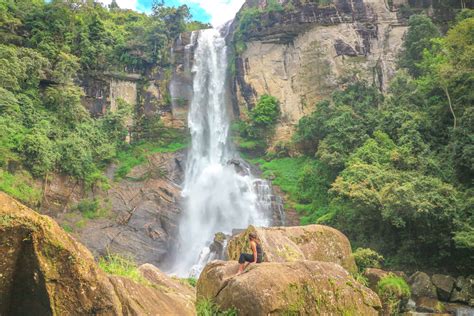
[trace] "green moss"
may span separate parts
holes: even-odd
[[[13,220],[14,218],[14,217],[8,214],[4,215],[1,215],[0,218],[0,226],[9,226]]]

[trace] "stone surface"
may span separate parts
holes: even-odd
[[[290,140],[293,126],[302,116],[311,112],[317,102],[330,96],[334,89],[340,86],[340,78],[365,79],[385,91],[395,71],[397,55],[401,48],[403,35],[407,29],[405,22],[398,20],[396,12],[392,12],[384,1],[372,0],[334,0],[332,5],[322,6],[306,1],[293,2],[294,10],[266,13],[259,17],[259,26],[249,31],[246,40],[246,48],[235,60],[236,77],[233,84],[235,107],[242,117],[252,108],[262,94],[271,94],[279,99],[282,113],[281,124],[277,128],[274,142]],[[248,0],[245,7],[265,7],[267,3]],[[282,1],[285,6],[289,1]]]
[[[373,290],[377,292],[377,285],[380,280],[384,277],[390,274],[388,272],[381,269],[373,268],[368,268],[364,271],[364,275],[368,280],[368,287]]]
[[[312,261],[280,262],[274,262],[251,265],[242,275],[235,276],[239,263],[232,261],[213,261],[205,267],[198,281],[197,288],[197,298],[207,298],[212,299],[224,310],[234,307],[238,310],[239,315],[325,315],[347,314],[354,315],[378,315],[381,305],[379,298],[374,292],[355,281],[346,270],[334,263]]]
[[[415,299],[416,305],[416,312],[433,313],[443,313],[447,311],[444,303],[434,298],[428,297],[419,297]]]
[[[170,248],[177,242],[179,213],[181,213],[180,205],[181,193],[178,183],[182,181],[183,172],[181,163],[184,159],[184,152],[176,153],[154,154],[149,157],[148,162],[132,169],[125,179],[113,184],[112,188],[106,194],[111,204],[112,216],[107,219],[89,221],[85,227],[78,232],[78,237],[96,256],[104,255],[108,252],[132,255],[138,263],[150,263],[158,266],[165,258]]]
[[[456,279],[454,288],[451,296],[450,301],[464,303],[473,306],[474,292],[474,277],[467,277],[461,276]]]
[[[425,297],[430,298],[437,299],[436,287],[432,283],[430,277],[426,273],[417,271],[409,279],[409,283],[412,291],[412,295],[416,297]]]
[[[232,238],[229,242],[227,250],[230,260],[237,260],[241,252],[250,252],[248,241],[248,234],[251,232],[256,232],[265,253],[264,261],[275,262],[283,262],[305,260],[332,262],[339,264],[346,269],[353,272],[357,269],[352,253],[349,241],[346,236],[336,229],[327,226],[319,225],[307,225],[309,226],[279,227],[263,228],[251,226],[245,231]]]
[[[78,315],[194,315],[193,293],[182,294],[175,289],[181,285],[171,286],[169,280],[149,286],[138,284],[128,279],[107,275],[99,269],[91,253],[83,246],[62,230],[55,221],[47,216],[41,216],[0,191],[0,272],[0,315]],[[151,282],[148,273],[144,273]],[[151,270],[146,266],[145,271]]]
[[[454,284],[456,280],[452,277],[448,275],[434,274],[431,279],[432,282],[436,288],[438,296],[439,299],[445,301],[449,301],[454,285]]]

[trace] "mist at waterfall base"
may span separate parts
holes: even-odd
[[[213,259],[209,246],[217,232],[229,234],[236,228],[245,228],[249,225],[268,226],[270,222],[268,211],[270,202],[257,194],[263,181],[253,177],[248,169],[242,168],[238,172],[232,162],[239,156],[232,148],[229,137],[230,119],[227,92],[227,49],[224,37],[218,29],[201,30],[192,36],[197,36],[197,42],[194,53],[193,78],[193,95],[188,115],[188,125],[191,135],[191,147],[188,154],[182,193],[185,201],[184,210],[179,226],[180,240],[172,273],[182,277],[198,276],[206,263]]]

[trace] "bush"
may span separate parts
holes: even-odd
[[[403,278],[390,274],[380,280],[377,285],[377,292],[386,310],[392,315],[399,315],[400,310],[402,306],[404,300],[407,300],[411,295],[410,288]]]
[[[81,201],[76,205],[72,208],[72,210],[79,211],[85,219],[94,219],[103,217],[107,216],[108,212],[107,209],[101,207],[101,203],[100,203],[99,199],[95,198],[96,199],[85,199]]]
[[[379,254],[375,251],[369,248],[357,248],[353,255],[357,265],[360,272],[362,272],[367,268],[381,268],[382,264],[384,260],[383,256]]]

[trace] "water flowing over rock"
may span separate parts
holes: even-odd
[[[231,308],[237,308],[239,315],[359,315],[378,315],[382,305],[376,293],[355,281],[345,269],[335,263],[312,261],[301,261],[282,263],[278,262],[264,263],[252,265],[245,273],[235,276],[238,266],[237,262],[214,261],[207,265],[200,276],[197,286],[197,299],[205,298],[212,299],[224,310]]]
[[[217,256],[208,249],[215,233],[220,232],[228,234],[235,228],[242,228],[252,224],[267,226],[271,224],[272,210],[272,200],[263,196],[270,194],[269,190],[262,189],[264,181],[255,179],[249,170],[242,164],[231,163],[239,158],[232,148],[229,139],[230,118],[231,118],[229,91],[227,84],[227,49],[225,40],[221,30],[210,29],[194,33],[197,42],[194,48],[193,83],[193,91],[188,114],[188,124],[192,139],[191,148],[187,159],[183,192],[185,211],[180,222],[180,243],[173,271],[179,275],[197,275],[208,261]]]
[[[42,216],[0,192],[0,274],[0,315],[164,315],[194,315],[194,295],[191,289],[187,289],[170,278],[159,273],[156,268],[142,267],[141,271],[149,281],[151,285],[139,284],[127,278],[106,275],[96,264],[92,255],[87,249],[62,230],[57,223],[47,216]]]
[[[245,231],[235,236],[230,241],[227,249],[230,260],[237,260],[241,252],[250,252],[248,241],[248,235],[252,232],[256,232],[265,253],[264,261],[277,262],[282,262],[307,260],[331,262],[339,264],[349,271],[355,272],[357,268],[352,253],[350,243],[346,236],[337,230],[328,226],[318,225],[310,225],[306,226],[284,227],[277,227],[263,228],[251,226]]]

